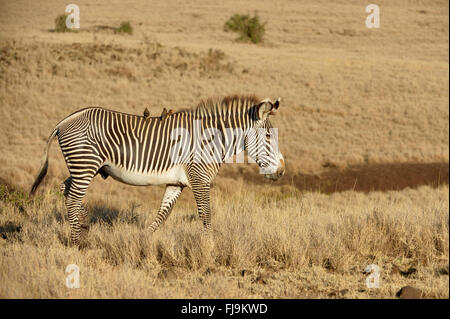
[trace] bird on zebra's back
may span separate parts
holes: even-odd
[[[144,118],[148,118],[150,116],[150,112],[149,112],[148,108],[145,108],[144,112],[143,113]]]
[[[172,109],[169,109],[168,112],[166,108],[164,108],[162,112],[160,118],[162,119],[160,120],[165,120],[166,118],[174,113]]]
[[[271,124],[270,119],[279,108],[280,100],[260,99],[253,96],[229,96],[201,101],[196,107],[177,111],[164,109],[160,117],[150,117],[148,110],[144,111],[144,116],[138,116],[97,107],[85,108],[71,114],[57,124],[47,141],[41,167],[31,189],[31,195],[35,192],[48,171],[48,153],[52,140],[57,137],[70,174],[60,187],[64,195],[71,231],[71,242],[76,245],[80,244],[80,239],[87,231],[89,227],[87,212],[81,204],[88,187],[94,177],[99,174],[105,179],[110,176],[118,181],[133,185],[167,185],[159,210],[149,228],[153,232],[166,220],[179,196],[185,187],[191,188],[197,205],[197,211],[205,229],[211,229],[210,187],[222,164],[233,156],[245,150],[260,168],[260,172],[267,178],[275,181],[285,174],[285,160],[276,143],[277,131]],[[216,134],[218,138],[212,138],[210,134]]]
[[[163,120],[164,120],[169,116],[175,112],[171,109],[167,110],[168,109],[164,108],[160,116],[160,119]],[[150,114],[150,113],[148,109],[149,108],[145,108],[143,115],[145,119],[149,118]]]

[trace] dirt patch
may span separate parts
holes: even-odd
[[[393,164],[384,164],[351,166],[343,170],[336,168],[330,168],[326,171],[320,174],[314,175],[300,174],[302,173],[292,174],[288,173],[277,182],[269,182],[278,185],[294,184],[300,191],[316,191],[327,194],[351,190],[361,192],[380,191],[401,190],[409,187],[414,188],[424,185],[435,187],[449,183],[449,163],[397,163]],[[251,171],[247,169],[242,169],[241,172],[246,180],[259,184],[265,180],[257,171]]]

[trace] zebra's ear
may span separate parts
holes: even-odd
[[[273,105],[274,109],[277,110],[279,106],[281,99],[279,96],[278,98]]]
[[[269,114],[272,110],[273,106],[269,99],[263,99],[258,105],[258,119],[261,120],[266,120],[269,115]]]
[[[274,106],[270,100],[269,99],[265,99],[258,104],[258,119],[261,120],[265,120],[267,119],[269,115],[273,114],[272,111],[274,110]]]

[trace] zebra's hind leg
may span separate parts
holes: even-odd
[[[80,238],[82,239],[86,236],[89,229],[89,224],[87,211],[82,203],[81,204],[81,208],[79,211],[79,216],[78,216],[80,224],[81,229]],[[72,182],[72,177],[68,177],[60,186],[60,190],[63,194],[66,199],[67,199]],[[66,208],[67,206],[67,201],[66,203]]]
[[[149,229],[153,232],[166,220],[172,210],[173,207],[184,187],[185,186],[173,185],[167,185],[160,208],[155,219],[150,226]]]

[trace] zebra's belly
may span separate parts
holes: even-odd
[[[115,165],[111,163],[105,163],[103,170],[114,179],[127,184],[139,186],[155,185],[166,184],[181,184],[189,187],[189,183],[184,169],[181,165],[173,167],[164,172],[160,173],[160,174],[148,172],[143,172],[145,173],[125,169],[124,167],[120,167]]]

